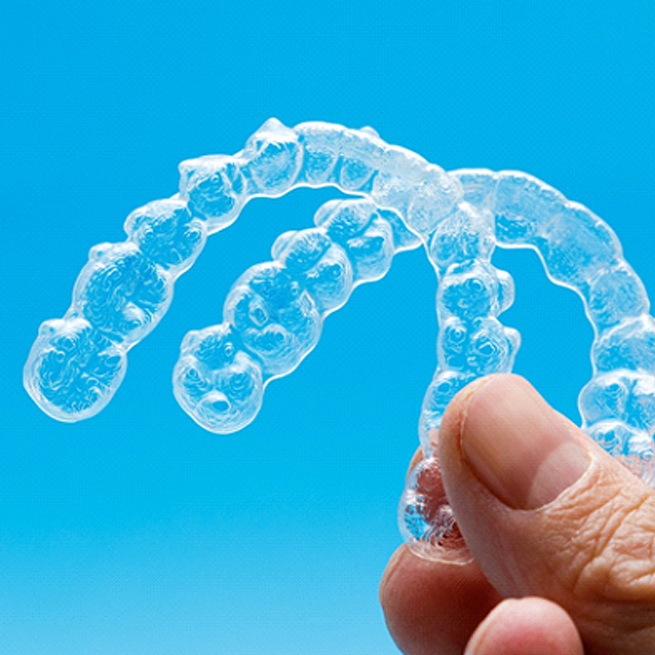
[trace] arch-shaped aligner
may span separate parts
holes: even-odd
[[[437,312],[441,328],[437,343],[438,367],[423,404],[419,432],[427,457],[411,478],[401,508],[401,522],[407,538],[432,543],[450,522],[447,509],[428,510],[420,498],[432,464],[428,435],[454,393],[477,375],[510,369],[519,343],[518,333],[501,325],[497,317],[513,300],[512,278],[490,265],[494,245],[536,248],[552,281],[578,291],[596,331],[592,352],[594,376],[579,398],[584,428],[647,479],[651,474],[655,356],[655,328],[644,287],[623,258],[614,233],[587,208],[567,200],[557,191],[524,173],[465,170],[448,174],[410,151],[384,143],[372,129],[352,130],[324,123],[303,123],[290,130],[272,118],[249,139],[244,150],[233,156],[210,156],[182,162],[179,194],[136,210],[126,221],[127,241],[95,247],[75,286],[72,304],[64,318],[43,324],[25,367],[25,388],[45,412],[61,420],[76,420],[94,415],[110,400],[125,372],[127,351],[156,326],[170,304],[174,280],[192,265],[209,235],[231,225],[247,202],[256,196],[279,196],[299,186],[333,186],[369,200],[329,203],[317,213],[317,228],[280,236],[273,249],[274,261],[249,269],[230,292],[224,311],[226,324],[193,333],[185,339],[176,372],[176,396],[204,427],[226,432],[241,428],[255,417],[266,382],[292,371],[317,342],[323,317],[343,304],[356,284],[383,276],[395,251],[425,246],[438,277]]]

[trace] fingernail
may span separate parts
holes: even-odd
[[[524,379],[514,376],[497,376],[481,386],[469,399],[464,409],[460,429],[460,439],[462,455],[477,476],[495,496],[513,509],[535,509],[552,501],[581,477],[590,462],[587,452],[572,433],[572,429],[559,414],[554,411]]]

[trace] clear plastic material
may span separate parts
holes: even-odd
[[[231,225],[249,200],[259,196],[277,197],[299,187],[334,186],[354,198],[327,202],[316,212],[313,228],[281,234],[272,246],[272,260],[250,268],[235,282],[224,304],[222,323],[186,334],[173,376],[174,393],[182,408],[203,428],[221,434],[238,431],[256,419],[266,386],[272,379],[290,374],[319,342],[324,318],[344,305],[357,285],[383,278],[397,252],[423,247],[437,274],[437,369],[425,396],[419,423],[419,437],[425,456],[409,475],[398,513],[404,537],[427,557],[454,526],[449,507],[429,505],[436,464],[428,434],[440,425],[445,408],[458,391],[478,376],[510,371],[521,340],[517,331],[502,325],[498,316],[514,302],[513,278],[490,263],[495,246],[536,249],[552,282],[577,291],[596,333],[591,350],[593,377],[580,393],[579,406],[587,433],[649,483],[655,483],[655,325],[644,286],[622,256],[621,246],[611,229],[591,211],[529,175],[515,171],[461,170],[448,173],[409,150],[383,142],[370,127],[354,130],[326,123],[303,123],[292,129],[271,118],[248,140],[244,149],[233,156],[213,155],[181,162],[179,193],[136,210],[125,220],[126,242],[95,245],[75,284],[71,306],[63,318],[43,322],[24,369],[24,386],[41,409],[57,420],[74,421],[94,416],[109,402],[125,375],[128,352],[156,326],[171,302],[174,282],[198,257],[208,236]]]

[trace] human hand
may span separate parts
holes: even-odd
[[[452,538],[441,548],[441,561],[422,560],[404,545],[391,558],[381,582],[380,597],[389,629],[400,649],[408,655],[545,655],[641,655],[655,652],[655,492],[588,438],[578,427],[552,409],[524,379],[511,375],[496,375],[476,381],[460,392],[447,409],[437,438],[442,480],[435,493],[435,503],[448,497],[464,539]]]

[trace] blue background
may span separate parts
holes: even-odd
[[[310,226],[313,212],[332,192],[303,190],[276,201],[254,201],[231,229],[212,238],[196,266],[179,280],[172,308],[158,329],[130,354],[129,373],[111,405],[95,419],[71,426],[50,420],[35,407],[21,387],[22,366],[40,321],[65,313],[74,281],[92,244],[123,240],[122,221],[132,208],[176,192],[178,161],[195,155],[235,152],[264,120],[273,115],[290,125],[309,119],[374,126],[387,141],[407,146],[446,168],[477,167],[525,169],[590,207],[615,227],[629,260],[651,290],[655,289],[653,211],[655,207],[653,106],[655,83],[655,4],[649,1],[329,2],[20,2],[5,0],[0,6],[1,364],[0,399],[0,652],[16,655],[141,654],[271,654],[396,653],[377,603],[377,584],[386,561],[399,542],[394,513],[407,463],[417,444],[416,424],[422,397],[435,365],[434,275],[420,251],[401,255],[384,281],[359,288],[345,308],[327,319],[321,343],[294,374],[269,386],[260,418],[241,433],[223,438],[201,431],[174,403],[169,378],[185,331],[220,322],[222,302],[232,281],[248,266],[269,258],[269,248],[278,232]],[[533,252],[500,252],[495,262],[515,275],[518,299],[503,321],[520,329],[524,343],[516,364],[557,408],[577,420],[576,394],[590,375],[589,351],[592,335],[577,296],[548,282]]]

